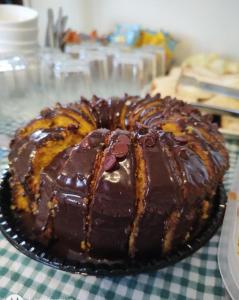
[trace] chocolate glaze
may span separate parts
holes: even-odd
[[[136,256],[148,256],[152,255],[160,257],[164,233],[165,222],[170,213],[178,206],[180,202],[179,187],[178,183],[172,175],[171,177],[171,167],[169,162],[169,158],[166,153],[165,146],[166,148],[165,141],[161,139],[160,133],[158,134],[158,138],[153,146],[147,146],[147,144],[142,144],[143,158],[145,160],[146,172],[146,180],[147,184],[144,201],[145,203],[145,211],[139,223],[138,235],[136,238],[134,247],[135,247]],[[142,139],[141,135],[138,139]]]
[[[137,104],[137,102],[141,99],[137,96],[130,96],[126,94],[125,93],[125,97],[122,99],[124,102],[125,103],[123,107],[125,110],[123,117],[124,119],[123,124],[121,124],[122,129],[128,129],[129,121],[130,114],[133,112],[134,108]]]
[[[79,124],[79,122],[73,117],[66,112],[68,112],[64,107],[59,104],[58,103],[55,110],[50,109],[46,109],[42,111],[41,112],[41,116],[36,120],[45,120],[47,119],[51,121],[51,123],[50,127],[56,127],[54,120],[57,116],[61,116],[65,117],[74,124]],[[31,124],[30,122],[29,124]],[[34,123],[34,120],[33,121]]]
[[[66,128],[68,129],[60,128],[52,128],[50,129],[40,129],[34,132],[30,135],[18,140],[17,138],[16,141],[12,146],[12,150],[9,156],[10,163],[12,171],[16,176],[19,182],[23,184],[25,192],[32,201],[35,199],[35,195],[32,193],[30,185],[33,165],[32,164],[34,158],[36,154],[37,150],[44,146],[48,141],[60,141],[64,140],[67,130],[69,134],[75,134],[74,128]]]
[[[111,130],[113,130],[120,127],[120,118],[121,112],[125,103],[126,102],[119,98],[114,97],[116,98],[110,98],[109,101],[110,110],[109,121],[109,125]]]
[[[180,216],[174,234],[173,243],[173,247],[176,247],[179,243],[186,238],[187,234],[191,231],[191,227],[196,218],[194,217],[197,212],[199,213],[202,201],[207,198],[207,191],[203,187],[209,185],[209,176],[207,170],[199,156],[192,151],[189,147],[179,142],[170,134],[170,138],[174,139],[174,145],[172,149],[171,147],[171,152],[173,155],[182,179],[182,182],[180,187],[181,193],[181,202],[183,199],[183,203],[178,207],[180,211]]]
[[[52,201],[53,196],[56,196],[59,190],[57,187],[55,180],[68,159],[71,152],[73,148],[69,148],[64,151],[58,154],[49,165],[45,168],[41,174],[40,183],[41,181],[40,188],[40,193],[41,197],[38,200],[38,210],[35,215],[36,223],[36,228],[40,233],[46,229],[49,219],[50,215],[50,210],[51,206],[49,205]]]
[[[114,258],[121,257],[127,257],[128,253],[128,243],[130,228],[135,216],[135,161],[133,145],[132,142],[129,146],[129,150],[126,156],[118,161],[118,167],[110,172],[106,171],[102,168],[97,179],[97,184],[90,207],[90,219],[89,242],[92,247],[90,250],[90,254],[100,257],[110,257]],[[131,137],[130,132],[119,130],[115,130],[112,135],[109,142],[109,147],[111,147],[116,141],[119,136],[124,135]],[[104,163],[102,160],[102,166]]]
[[[95,115],[97,120],[97,124],[98,128],[110,128],[109,120],[110,110],[109,103],[105,99],[101,99],[95,96],[92,99],[92,104],[94,115]]]
[[[97,153],[102,149],[102,144],[108,131],[105,128],[94,131],[82,140],[80,144],[65,151],[59,154],[53,162],[43,171],[41,181],[41,199],[39,205],[39,212],[36,218],[39,222],[39,229],[44,230],[47,223],[46,214],[49,218],[50,213],[49,206],[49,202],[54,204],[56,201],[56,206],[52,208],[52,219],[54,231],[54,238],[60,240],[68,245],[69,251],[74,249],[80,252],[82,243],[86,238],[86,220],[88,212],[88,204],[90,200],[90,184],[94,171],[94,165]],[[47,215],[46,210],[48,211]]]
[[[17,177],[20,182],[24,183],[27,176],[28,176],[31,169],[31,162],[37,148],[43,145],[50,140],[58,140],[63,139],[63,128],[58,128],[56,129],[48,129],[38,130],[34,132],[29,136],[27,136],[21,139],[16,139],[16,141],[12,144],[11,148],[11,152],[9,156],[9,159],[11,163],[12,168]]]
[[[85,112],[74,103],[69,104],[67,107],[63,108],[67,111],[70,110],[75,113],[76,113],[80,116],[87,122],[94,126],[95,125],[92,121]],[[85,106],[89,112],[90,113],[91,111],[88,104],[87,105],[85,99],[83,102]]]
[[[187,233],[192,237],[200,231],[205,222],[202,218],[202,203],[206,198],[210,203],[209,213],[213,206],[212,199],[218,185],[221,181],[224,173],[228,166],[228,156],[221,135],[208,117],[202,116],[200,112],[184,102],[167,97],[162,100],[159,94],[152,98],[148,96],[143,99],[126,95],[123,99],[116,98],[107,100],[94,97],[90,103],[85,99],[65,107],[58,104],[56,108],[43,110],[40,118],[54,120],[55,114],[64,114],[76,121],[70,114],[72,110],[94,128],[95,124],[100,128],[104,127],[109,129],[99,129],[89,134],[78,144],[59,153],[41,173],[40,183],[40,196],[36,210],[31,216],[32,230],[38,232],[42,242],[54,241],[56,251],[65,257],[80,260],[90,258],[90,256],[111,259],[116,259],[128,257],[129,238],[136,215],[136,145],[142,146],[145,165],[146,187],[144,200],[145,208],[139,220],[138,234],[135,239],[133,246],[137,257],[156,256],[163,255],[165,236],[170,229],[172,213],[177,212],[172,239],[172,248],[185,242]],[[66,128],[56,128],[52,123],[50,129],[39,129],[23,139],[18,131],[11,145],[11,151],[9,157],[12,175],[12,188],[18,180],[26,189],[28,177],[31,173],[31,164],[32,158],[41,146],[48,140],[64,138],[63,133],[68,130],[73,135],[77,129],[73,126]],[[163,125],[175,124],[178,132],[163,132]],[[83,105],[89,114],[83,113]],[[117,129],[118,127],[126,128],[130,131]],[[208,160],[207,165],[204,160],[205,154]]]

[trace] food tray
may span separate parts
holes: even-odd
[[[11,193],[9,185],[9,174],[6,170],[3,174],[0,186],[0,229],[3,234],[14,247],[27,256],[37,261],[57,269],[72,273],[76,273],[86,275],[124,275],[151,271],[164,268],[173,264],[189,256],[207,243],[215,233],[222,223],[224,215],[226,201],[227,199],[223,185],[219,186],[215,197],[216,203],[215,208],[209,221],[204,230],[198,237],[177,249],[177,251],[161,259],[153,259],[141,261],[127,261],[107,262],[103,260],[96,260],[93,262],[82,263],[63,260],[51,254],[49,249],[47,249],[35,242],[29,240],[27,236],[19,228],[19,221],[11,209]]]

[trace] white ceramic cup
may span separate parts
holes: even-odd
[[[18,5],[13,5],[3,4],[5,5],[0,5],[0,27],[9,28],[18,28],[16,29],[25,28],[35,28],[37,27],[38,19],[38,12],[30,8]]]

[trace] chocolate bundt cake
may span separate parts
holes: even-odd
[[[10,146],[11,150],[9,155],[13,201],[13,209],[22,216],[22,222],[32,238],[45,245],[57,245],[55,248],[59,255],[76,260],[81,258],[132,259],[164,256],[198,235],[210,216],[214,203],[214,196],[228,166],[228,156],[222,136],[218,131],[216,125],[212,124],[209,116],[203,116],[198,110],[183,102],[167,97],[162,99],[157,95],[152,98],[148,96],[144,98],[126,96],[122,99],[117,98],[106,100],[95,97],[90,101],[84,100],[65,106],[58,104],[53,108],[43,110],[39,116],[17,132]]]

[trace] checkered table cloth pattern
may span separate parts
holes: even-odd
[[[20,253],[0,234],[0,299],[4,299],[12,294],[17,294],[23,297],[23,299],[112,299],[180,299],[222,299],[225,293],[217,262],[217,251],[220,234],[219,231],[208,243],[193,255],[172,266],[159,271],[131,276],[109,277],[98,278],[94,276],[90,276],[74,275],[53,269],[26,257]],[[228,141],[227,145],[230,155],[230,161],[231,167],[225,178],[225,185],[227,189],[232,179],[235,163],[239,157],[239,141]],[[7,150],[0,150],[0,172],[7,166]]]

